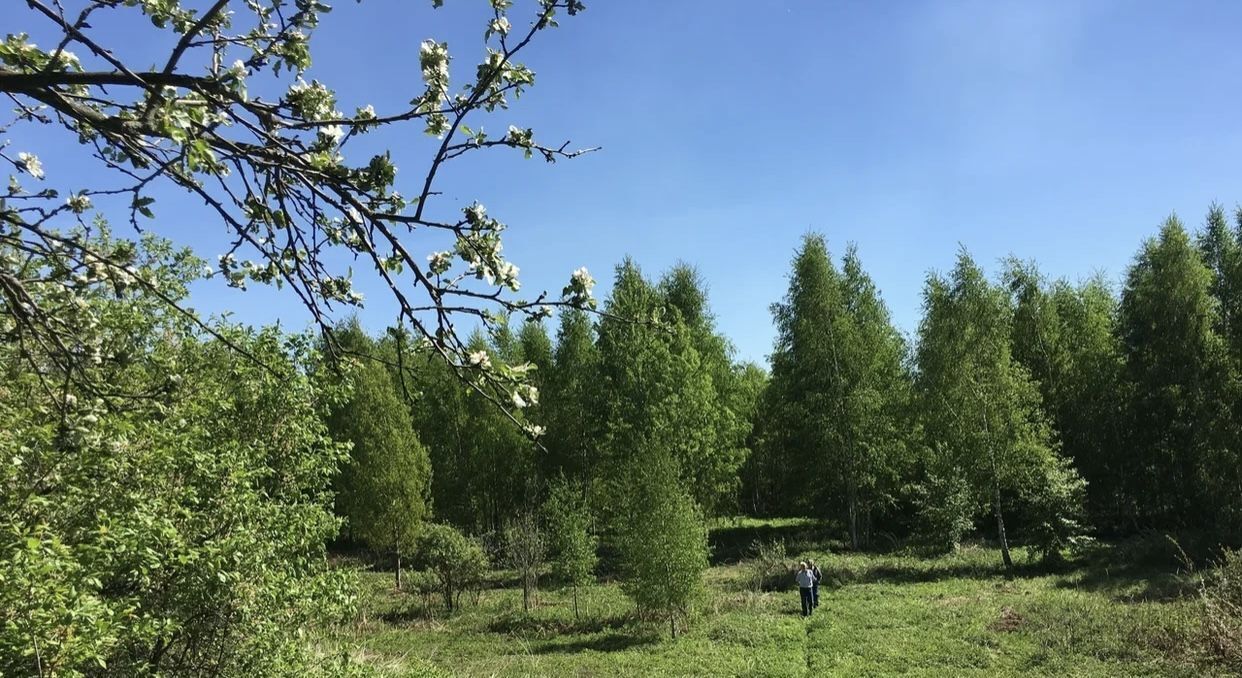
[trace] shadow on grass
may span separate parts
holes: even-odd
[[[1197,594],[1197,583],[1170,554],[1136,553],[1142,546],[1136,539],[1125,542],[1095,545],[1076,561],[1079,576],[1055,582],[1058,588],[1089,591],[1107,595],[1117,602],[1170,602]]]
[[[783,541],[789,553],[799,553],[824,549],[829,542],[827,524],[815,521],[807,521],[786,525],[765,525],[723,526],[712,529],[709,534],[710,560],[712,566],[737,563],[751,555],[753,545],[757,542]]]
[[[593,634],[624,629],[632,624],[634,620],[628,616],[588,617],[579,620],[567,619],[553,619],[513,614],[504,616],[491,620],[486,627],[489,632],[500,634],[547,634],[564,635]]]
[[[661,639],[654,634],[639,635],[609,634],[600,637],[587,639],[575,640],[568,642],[550,642],[532,650],[537,654],[573,654],[586,651],[605,652],[615,652],[658,643]]]
[[[964,579],[980,580],[1002,578],[1028,578],[1068,571],[1069,567],[1036,562],[1015,563],[1008,571],[1000,562],[994,566],[966,563],[944,565],[931,562],[924,565],[922,561],[915,561],[911,564],[878,564],[865,567],[860,572],[830,570],[825,573],[825,581],[830,587],[859,583],[889,583],[893,584],[916,583],[933,583],[947,580]]]

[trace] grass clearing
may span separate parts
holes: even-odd
[[[329,643],[353,646],[360,657],[387,675],[536,675],[935,676],[1197,676],[1230,675],[1200,650],[1201,608],[1192,580],[1163,565],[1116,567],[1120,547],[1103,545],[1051,572],[1028,562],[1020,550],[1016,575],[1005,577],[997,550],[972,545],[950,555],[928,556],[909,551],[880,554],[839,553],[832,542],[790,555],[816,557],[826,573],[819,611],[807,621],[800,617],[796,591],[755,592],[746,560],[715,558],[705,578],[705,593],[687,630],[670,640],[666,622],[642,620],[614,582],[580,590],[581,620],[574,619],[569,591],[540,590],[538,606],[528,615],[521,611],[521,591],[510,572],[495,572],[487,589],[451,616],[411,595],[393,591],[389,573],[361,573],[363,616],[353,628],[336,631]],[[740,541],[739,529],[769,537],[772,530],[799,533],[815,526],[795,522],[786,524],[722,525],[712,535]]]

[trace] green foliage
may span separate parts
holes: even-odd
[[[970,485],[960,474],[951,471],[943,475],[929,474],[925,480],[915,488],[916,502],[919,519],[919,533],[922,539],[931,545],[945,551],[951,551],[959,548],[965,536],[974,529],[974,517],[978,511],[977,502],[972,493]]]
[[[574,589],[575,618],[578,618],[577,589],[594,582],[594,572],[598,559],[598,539],[592,531],[590,511],[582,492],[570,482],[561,479],[551,485],[544,506],[553,561],[554,574],[563,582]]]
[[[1129,271],[1120,307],[1120,335],[1124,348],[1128,397],[1126,419],[1132,471],[1127,474],[1128,494],[1145,519],[1170,526],[1200,523],[1237,527],[1236,489],[1242,480],[1238,470],[1236,415],[1232,411],[1238,401],[1237,380],[1232,378],[1226,345],[1217,331],[1218,305],[1212,294],[1213,278],[1180,222],[1171,218],[1163,226],[1158,238],[1147,241]]]
[[[904,365],[907,347],[891,323],[888,312],[852,247],[847,250],[840,270],[834,265],[822,235],[808,235],[795,256],[786,299],[772,307],[778,335],[772,359],[772,378],[763,408],[765,458],[755,465],[757,474],[768,479],[765,491],[777,495],[784,510],[822,514],[828,510],[843,519],[856,549],[868,541],[872,515],[890,506],[904,466],[909,426],[904,422],[909,391]],[[827,474],[810,471],[830,468],[835,471]]]
[[[401,587],[401,557],[410,551],[421,524],[430,512],[428,497],[431,471],[427,452],[415,434],[407,407],[401,400],[388,372],[382,365],[364,357],[361,362],[350,361],[344,366],[349,370],[350,394],[331,414],[328,425],[336,438],[351,445],[350,461],[343,466],[338,482],[337,508],[347,519],[348,534],[374,549],[396,555],[396,586]]]
[[[597,406],[599,399],[599,352],[594,339],[594,331],[590,317],[581,310],[567,310],[560,315],[552,366],[546,380],[549,390],[545,395],[548,431],[546,440],[545,477],[551,478],[561,473],[590,483],[597,475],[596,447],[599,439]]]
[[[532,511],[524,511],[507,521],[503,533],[505,559],[510,566],[517,570],[522,583],[524,611],[529,612],[532,604],[532,598],[536,595],[539,574],[547,554],[548,540],[536,513]]]
[[[1045,482],[1055,468],[1061,468],[1053,434],[1047,423],[1040,394],[1028,372],[1011,356],[1010,311],[1004,292],[989,284],[971,258],[963,251],[949,279],[930,277],[925,293],[926,314],[922,323],[917,358],[919,371],[916,385],[927,443],[929,472],[945,477],[958,476],[969,485],[973,501],[991,508],[1006,565],[1011,565],[1004,518],[1005,508],[1016,500],[1065,485]],[[1042,504],[1076,516],[1079,507],[1047,501]],[[1071,521],[1044,517],[1057,525],[1068,526]]]
[[[477,586],[483,574],[489,567],[488,558],[478,541],[466,536],[451,526],[433,523],[425,526],[419,533],[415,542],[416,560],[422,568],[429,570],[437,577],[446,610],[451,611],[460,605],[460,596],[472,587]]]
[[[1086,481],[1077,473],[1069,460],[1057,459],[1042,468],[1042,475],[1031,479],[1030,483],[1024,486],[1028,540],[1031,547],[1042,559],[1055,562],[1063,559],[1065,550],[1080,549],[1093,541],[1085,535],[1088,530],[1084,516],[1086,488]]]
[[[1234,669],[1242,669],[1242,551],[1226,549],[1221,556],[1216,567],[1211,570],[1201,591],[1204,607],[1204,639],[1206,644],[1215,655]]]
[[[677,636],[677,619],[688,615],[693,601],[700,592],[702,575],[707,568],[707,534],[699,508],[676,484],[675,476],[656,462],[634,467],[625,513],[633,518],[619,527],[618,544],[622,559],[623,589],[635,602],[640,610],[659,615],[669,621],[672,635]]]
[[[27,282],[45,276],[48,284],[28,284],[33,303],[58,312],[57,342],[34,341],[36,331],[7,299],[0,303],[0,332],[10,338],[0,345],[0,458],[0,611],[0,673],[7,675],[146,675],[285,675],[311,667],[311,658],[296,631],[343,616],[349,604],[344,579],[326,568],[323,545],[339,528],[330,511],[330,482],[345,451],[331,440],[321,421],[336,391],[311,370],[318,361],[309,338],[213,324],[207,337],[151,290],[178,300],[200,263],[151,239],[142,246],[108,239],[106,234],[88,238],[92,249],[128,253],[130,284],[104,280],[65,286],[58,279],[70,276],[59,258],[26,257],[18,276]]]

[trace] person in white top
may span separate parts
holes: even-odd
[[[802,616],[806,617],[811,615],[813,610],[813,595],[812,591],[815,581],[813,573],[808,567],[807,562],[800,562],[795,577],[799,587],[801,600],[802,612]]]

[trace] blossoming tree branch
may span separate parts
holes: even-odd
[[[584,9],[579,0],[536,0],[516,10],[511,0],[490,0],[490,17],[481,31],[484,50],[471,79],[454,88],[447,43],[423,40],[416,57],[423,84],[399,110],[379,110],[365,101],[347,109],[329,84],[307,78],[313,32],[331,8],[318,0],[214,0],[193,8],[188,0],[25,0],[26,32],[9,33],[0,46],[0,89],[13,105],[13,115],[0,122],[0,161],[12,168],[7,188],[0,193],[0,241],[29,256],[0,259],[0,303],[13,307],[14,326],[0,329],[52,345],[73,340],[58,326],[56,309],[35,305],[31,285],[55,285],[68,304],[76,290],[97,285],[152,287],[156,278],[131,242],[101,248],[98,232],[107,227],[101,204],[120,205],[120,216],[137,232],[175,229],[178,224],[156,219],[155,194],[166,184],[190,192],[227,234],[228,245],[202,274],[243,290],[250,282],[274,285],[295,296],[329,338],[335,311],[364,305],[346,261],[376,276],[396,303],[398,325],[499,402],[518,407],[535,399],[518,367],[494,364],[486,354],[470,351],[454,322],[467,316],[490,328],[510,314],[547,315],[555,305],[593,306],[591,275],[579,268],[559,294],[519,298],[518,266],[503,257],[501,236],[506,226],[477,202],[451,205],[436,192],[436,180],[445,164],[472,152],[503,147],[552,162],[595,150],[539,143],[532,129],[514,124],[498,137],[467,125],[468,118],[501,113],[534,82],[534,73],[515,58],[538,34]],[[108,185],[66,186],[23,138],[23,127],[60,129],[111,175]],[[351,142],[362,135],[401,131],[412,125],[434,138],[434,151],[413,180],[400,179],[390,153],[351,154]],[[126,22],[132,33],[170,31],[172,48],[153,68],[124,62],[92,26]],[[57,36],[54,42],[35,43],[30,34]]]

